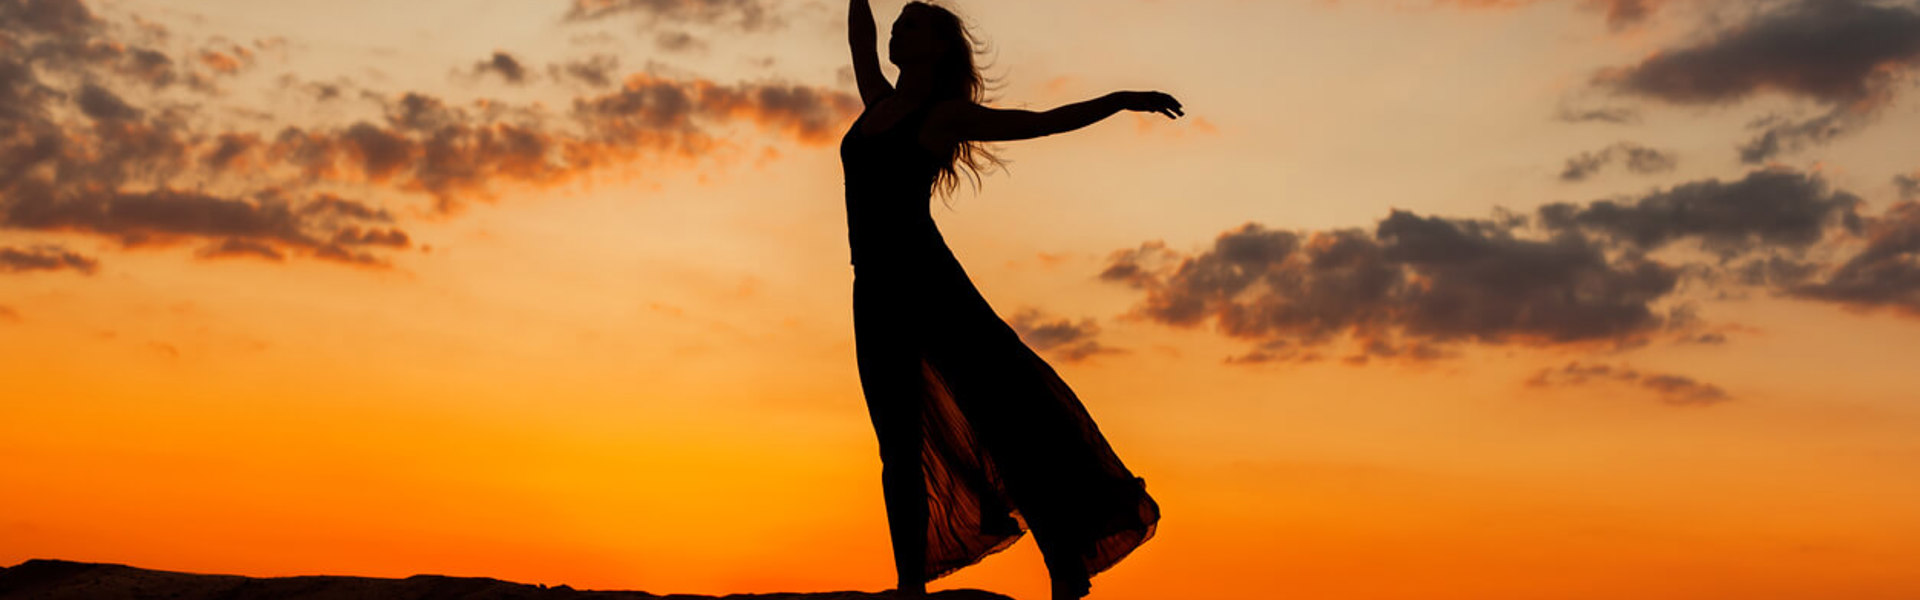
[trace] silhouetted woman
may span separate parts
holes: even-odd
[[[854,310],[859,374],[881,450],[883,488],[900,592],[924,594],[925,584],[1009,546],[1030,527],[1046,560],[1055,599],[1077,599],[1089,593],[1089,577],[1111,566],[1152,536],[1160,513],[1143,486],[1120,462],[1071,389],[987,304],[949,250],[930,215],[931,193],[952,191],[960,173],[996,161],[980,143],[1034,138],[1079,129],[1127,109],[1181,116],[1180,104],[1159,92],[1121,92],[1043,112],[981,107],[983,80],[973,63],[974,44],[961,21],[947,9],[916,1],[907,5],[893,26],[888,55],[901,71],[896,85],[887,83],[879,67],[873,14],[867,0],[851,0],[848,26],[854,70],[865,109],[841,144],[854,275]]]

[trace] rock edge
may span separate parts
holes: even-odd
[[[891,593],[839,592],[728,595],[723,597],[690,595],[657,595],[634,591],[585,591],[563,586],[546,587],[492,579],[423,575],[394,579],[339,576],[311,576],[260,578],[229,575],[211,575],[149,570],[123,565],[36,559],[8,568],[0,568],[0,597],[9,600],[469,600],[896,600]],[[940,600],[1014,600],[1005,596],[977,590],[956,590],[933,593],[929,597]]]

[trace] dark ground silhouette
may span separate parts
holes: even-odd
[[[717,600],[722,597],[686,595],[659,595],[630,591],[581,591],[562,586],[550,587],[521,584],[493,579],[418,575],[403,579],[326,576],[259,578],[225,575],[207,575],[148,570],[126,566],[34,559],[10,568],[0,568],[0,598],[11,600],[284,600],[560,600],[583,599],[626,600]],[[854,592],[725,595],[726,600],[892,600],[895,595]],[[1014,600],[1005,596],[974,590],[955,590],[930,594],[936,600]]]

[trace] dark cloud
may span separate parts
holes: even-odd
[[[617,76],[619,61],[617,56],[609,54],[597,54],[587,58],[549,65],[548,69],[550,77],[556,80],[573,79],[597,87],[606,87],[613,84]]]
[[[338,217],[363,221],[389,222],[393,220],[390,214],[385,210],[330,194],[320,194],[312,201],[304,205],[299,212],[302,216]]]
[[[1666,0],[1580,0],[1579,5],[1586,9],[1603,13],[1609,26],[1616,31],[1627,30],[1648,20]],[[1433,4],[1450,5],[1474,9],[1510,9],[1544,2],[1544,0],[1430,0]]]
[[[141,81],[154,88],[166,87],[176,82],[179,78],[174,59],[161,52],[144,48],[130,48],[115,70],[120,74]]]
[[[1558,120],[1571,123],[1590,122],[1600,122],[1620,124],[1629,124],[1638,123],[1640,119],[1638,111],[1628,108],[1612,107],[1579,110],[1568,108],[1563,108],[1554,116]]]
[[[162,189],[149,192],[103,192],[95,194],[63,194],[56,190],[28,188],[25,193],[11,197],[0,214],[0,222],[8,226],[34,230],[81,231],[117,237],[128,245],[167,241],[171,238],[196,236],[217,237],[233,236],[267,238],[298,244],[311,242],[290,210],[283,206],[275,206],[190,192]]]
[[[762,30],[780,26],[784,22],[768,0],[573,0],[564,19],[571,21],[590,21],[628,15],[637,16],[650,24],[668,23],[725,26],[748,30]]]
[[[1518,238],[1509,224],[1488,221],[1440,219],[1397,212],[1381,223],[1376,233],[1389,260],[1406,265],[1418,278],[1405,287],[1404,324],[1408,333],[1441,341],[1461,339],[1494,342],[1521,340],[1556,343],[1626,339],[1661,326],[1662,320],[1650,304],[1673,290],[1680,273],[1664,265],[1634,255],[1610,260],[1599,247],[1578,236],[1563,235],[1541,240]]]
[[[1664,0],[1587,0],[1588,5],[1597,6],[1605,11],[1609,25],[1617,30],[1630,28],[1646,21],[1656,12]]]
[[[432,196],[440,211],[453,211],[469,201],[490,199],[494,186],[504,183],[551,185],[600,166],[629,161],[643,154],[677,154],[695,158],[717,145],[724,129],[740,121],[808,143],[826,143],[860,106],[851,95],[804,86],[773,83],[726,85],[704,80],[674,80],[636,74],[619,90],[576,98],[568,114],[490,103],[459,106],[416,92],[385,100],[385,124],[365,121],[340,129],[283,129],[263,151],[266,156],[299,170],[309,180],[379,183]]]
[[[1732,400],[1731,396],[1720,387],[1680,375],[1642,372],[1628,368],[1618,368],[1602,364],[1586,365],[1575,362],[1558,369],[1541,369],[1526,381],[1527,386],[1538,388],[1607,385],[1631,385],[1656,394],[1660,402],[1674,406],[1706,406],[1723,403]]]
[[[743,120],[808,141],[825,142],[836,136],[847,117],[858,112],[860,106],[857,99],[847,94],[806,86],[774,83],[722,85],[706,81],[673,81],[641,74],[630,77],[621,91],[574,101],[573,114],[598,136],[626,139],[677,132],[694,132],[701,121]]]
[[[1908,174],[1896,175],[1893,180],[1900,196],[1904,200],[1920,200],[1920,171],[1912,174]]]
[[[1911,316],[1920,316],[1920,203],[1909,201],[1896,206],[1866,225],[1866,246],[1819,280],[1790,286],[1787,291],[1796,297],[1833,302],[1860,309],[1889,308]]]
[[[1766,257],[1749,259],[1734,270],[1735,279],[1744,285],[1777,288],[1785,288],[1799,285],[1821,273],[1826,266],[1817,262],[1776,255]]]
[[[1635,199],[1545,205],[1533,216],[1506,214],[1490,219],[1448,219],[1395,211],[1373,228],[1307,232],[1277,230],[1251,223],[1220,235],[1210,248],[1189,255],[1154,242],[1113,254],[1100,278],[1138,289],[1145,295],[1131,313],[1154,322],[1183,327],[1210,325],[1228,337],[1254,343],[1256,348],[1233,362],[1311,361],[1325,359],[1338,342],[1356,350],[1342,360],[1357,364],[1376,359],[1423,361],[1451,356],[1459,344],[1628,348],[1647,343],[1663,332],[1698,336],[1699,320],[1675,296],[1684,277],[1709,285],[1756,286],[1813,297],[1887,298],[1905,280],[1886,275],[1902,263],[1885,258],[1910,252],[1920,235],[1903,233],[1906,212],[1869,222],[1855,212],[1862,201],[1850,194],[1831,190],[1816,175],[1763,169],[1736,181],[1702,180],[1647,193]],[[1804,257],[1864,230],[1875,231],[1876,248],[1855,259],[1864,265],[1820,280],[1828,266]],[[1713,253],[1715,263],[1667,263],[1651,254],[1669,248]],[[1856,278],[1894,289],[1857,290]],[[1831,287],[1808,286],[1809,281],[1827,281]]]
[[[173,123],[124,111],[78,135],[47,119],[22,127],[28,134],[0,139],[0,156],[13,158],[0,174],[6,195],[0,198],[1,226],[79,232],[111,236],[130,246],[199,236],[220,243],[205,255],[280,257],[288,247],[303,249],[317,257],[366,265],[382,264],[365,253],[319,242],[406,247],[404,233],[389,228],[379,237],[363,230],[346,238],[341,219],[392,221],[387,211],[320,191],[307,203],[274,201],[279,191],[263,188],[254,196],[179,191],[166,185],[169,176],[206,167],[209,177],[290,168],[303,186],[339,182],[379,183],[431,195],[442,210],[451,210],[466,200],[485,197],[501,181],[542,184],[558,181],[584,169],[627,159],[642,151],[694,152],[714,142],[708,128],[743,118],[808,139],[822,139],[849,110],[846,99],[799,88],[719,85],[697,82],[653,82],[654,96],[636,101],[622,91],[583,105],[600,109],[579,114],[577,134],[541,122],[515,123],[449,106],[435,98],[411,93],[391,103],[387,123],[360,122],[340,129],[285,129],[268,142],[249,134],[224,133],[202,143]],[[121,183],[161,185],[145,191],[122,191]],[[270,253],[256,250],[263,243],[281,248]],[[72,140],[86,140],[85,146],[68,146]]]
[[[1548,204],[1539,210],[1541,225],[1553,231],[1592,233],[1642,251],[1654,250],[1683,239],[1699,240],[1705,249],[1728,257],[1765,246],[1799,251],[1821,240],[1830,226],[1837,225],[1856,230],[1861,224],[1856,210],[1863,200],[1846,192],[1829,190],[1825,182],[1814,175],[1784,170],[1758,170],[1737,181],[1702,180],[1651,193],[1631,202],[1604,200],[1581,206],[1565,203]]]
[[[230,42],[173,44],[191,49],[177,59],[134,42],[166,37],[150,28],[103,23],[76,0],[0,0],[0,97],[0,227],[105,237],[128,247],[194,246],[201,257],[314,258],[371,266],[387,265],[381,253],[412,247],[415,241],[386,209],[367,201],[340,198],[343,189],[378,196],[426,196],[441,213],[493,198],[503,186],[555,186],[589,171],[656,156],[698,157],[719,146],[742,125],[809,143],[826,143],[860,107],[850,95],[808,86],[770,82],[733,84],[637,75],[618,88],[587,93],[559,110],[487,100],[458,103],[419,93],[384,94],[358,88],[360,97],[380,104],[382,117],[339,124],[296,122],[270,130],[218,127],[222,96],[210,92],[202,73],[232,73],[252,63],[256,49]],[[618,60],[605,54],[581,62],[550,66],[549,71],[597,86],[611,85]],[[477,67],[513,82],[531,81],[534,72],[516,58],[501,51]],[[279,80],[286,88],[338,99],[344,84],[305,85],[290,75]],[[638,10],[647,3],[580,4],[579,9]],[[698,17],[697,2],[665,11]],[[278,51],[278,42],[256,42],[261,51]],[[185,81],[186,89],[162,89]]]
[[[215,144],[201,156],[201,164],[206,168],[218,171],[243,171],[251,165],[249,158],[263,145],[257,134],[222,133],[215,136]]]
[[[368,180],[378,182],[388,180],[396,173],[414,163],[417,149],[413,140],[379,126],[364,121],[349,127],[336,138],[342,143],[348,158],[353,160]]]
[[[0,39],[6,40],[5,54],[24,65],[64,71],[87,70],[96,75],[140,83],[152,88],[163,88],[182,82],[200,91],[211,91],[211,79],[199,71],[184,68],[165,53],[125,38],[113,37],[109,26],[97,18],[80,0],[0,0]]]
[[[285,261],[285,254],[274,246],[263,242],[239,238],[229,238],[216,245],[205,247],[196,254],[201,258],[206,259],[241,257],[257,258],[277,262]]]
[[[1574,182],[1583,181],[1609,164],[1620,161],[1631,171],[1638,174],[1649,174],[1670,171],[1677,165],[1677,159],[1670,153],[1628,142],[1622,142],[1598,151],[1585,152],[1569,159],[1559,177],[1564,181]]]
[[[1764,164],[1779,155],[1825,144],[1865,125],[1872,120],[1873,112],[1863,112],[1850,105],[1837,107],[1823,114],[1810,118],[1796,119],[1775,115],[1755,121],[1749,128],[1760,132],[1754,138],[1738,147],[1740,160],[1746,164]]]
[[[1741,147],[1741,158],[1748,163],[1760,163],[1777,154],[1825,142],[1864,125],[1892,100],[1896,80],[1920,65],[1920,6],[1869,2],[1865,0],[1792,0],[1755,13],[1748,21],[1730,27],[1701,43],[1660,52],[1633,66],[1602,72],[1595,81],[1616,90],[1677,104],[1712,105],[1735,102],[1768,91],[1808,99],[1826,106],[1827,113],[1810,119],[1778,119],[1760,124],[1761,133]]]
[[[1623,143],[1608,150],[1611,154],[1618,155],[1631,172],[1646,174],[1670,171],[1675,167],[1677,160],[1673,155],[1667,152],[1628,143]]]
[[[52,89],[41,84],[29,65],[4,55],[0,55],[0,118],[13,122],[36,116],[43,112],[45,102],[56,95]]]
[[[1727,393],[1717,386],[1698,381],[1684,376],[1665,374],[1657,374],[1644,377],[1641,381],[1641,386],[1659,392],[1664,403],[1679,406],[1704,406],[1721,403],[1732,399]]]
[[[78,35],[95,26],[96,22],[91,12],[78,0],[0,0],[0,30],[31,30],[57,36],[69,36]]]
[[[1314,356],[1318,348],[1345,336],[1355,339],[1363,357],[1429,359],[1446,355],[1442,345],[1460,342],[1533,344],[1627,343],[1661,329],[1666,319],[1651,305],[1675,289],[1679,271],[1640,257],[1609,258],[1601,246],[1574,234],[1544,239],[1518,238],[1518,224],[1511,221],[1441,219],[1396,210],[1373,231],[1343,230],[1302,234],[1249,224],[1220,236],[1209,250],[1185,258],[1154,244],[1115,254],[1102,278],[1141,288],[1147,295],[1135,313],[1169,325],[1192,326],[1210,322],[1226,336],[1263,343],[1259,351],[1237,359],[1243,362]]]
[[[1016,313],[1008,322],[1024,341],[1035,349],[1055,355],[1070,362],[1078,362],[1099,354],[1123,352],[1121,350],[1105,346],[1096,340],[1101,330],[1093,320],[1085,319],[1077,323],[1065,318],[1053,319],[1036,309],[1028,309]]]
[[[76,102],[84,114],[94,119],[104,121],[113,121],[139,119],[142,113],[128,104],[112,92],[94,84],[89,83],[82,86],[76,98]]]
[[[96,260],[67,250],[59,246],[36,246],[24,249],[9,247],[0,247],[0,273],[16,273],[34,271],[74,270],[91,276],[99,265]]]
[[[1751,19],[1699,44],[1660,52],[1631,67],[1602,74],[1601,81],[1622,91],[1684,104],[1713,104],[1737,100],[1762,92],[1778,92],[1838,104],[1874,98],[1887,82],[1888,69],[1908,69],[1920,62],[1920,11],[1910,6],[1877,4],[1860,0],[1797,0],[1758,13]]]
[[[1293,343],[1283,339],[1272,339],[1260,343],[1253,350],[1241,355],[1228,357],[1224,362],[1231,364],[1253,365],[1267,363],[1314,363],[1326,360],[1326,354],[1319,350]]]
[[[390,267],[390,261],[368,252],[353,250],[339,244],[325,244],[314,251],[313,257],[317,259],[343,263],[355,266],[378,268]]]
[[[0,130],[11,129],[14,135],[0,135],[0,156],[11,158],[12,168],[0,171],[0,227],[104,236],[131,247],[217,241],[201,252],[202,256],[248,255],[280,260],[290,248],[316,255],[326,240],[351,221],[386,219],[384,212],[324,193],[314,202],[300,203],[273,187],[250,192],[186,191],[169,185],[174,177],[215,178],[246,171],[264,156],[258,136],[228,132],[210,136],[189,131],[177,117],[162,111],[142,111],[97,84],[85,83],[74,97],[82,110],[96,121],[91,127],[70,128],[49,117],[45,98],[15,106],[18,119],[0,122]],[[378,158],[377,147],[345,145],[350,150]]]
[[[316,100],[322,101],[326,101],[338,99],[343,96],[342,85],[334,83],[316,83],[308,83],[306,87],[313,95]]]
[[[385,246],[397,248],[407,248],[411,246],[410,237],[403,231],[393,228],[374,228],[362,229],[358,227],[347,227],[336,232],[332,238],[332,244],[343,246],[357,246],[368,245]]]
[[[417,132],[429,132],[459,125],[471,119],[457,108],[450,107],[439,98],[418,93],[409,92],[401,96],[398,100],[389,102],[384,100],[386,119],[392,127]]]
[[[530,73],[520,62],[509,53],[497,51],[489,59],[481,61],[474,65],[472,71],[475,76],[483,76],[490,73],[498,75],[510,84],[519,85],[525,84],[529,80]]]
[[[672,52],[680,52],[701,51],[707,49],[707,44],[702,40],[685,31],[666,31],[658,34],[655,39],[655,46],[663,51]]]
[[[1709,345],[1724,345],[1730,340],[1726,334],[1718,332],[1710,332],[1682,336],[1677,343],[1686,344]]]
[[[490,197],[489,187],[496,181],[514,181],[539,184],[555,183],[583,167],[590,166],[590,155],[568,152],[567,146],[582,147],[569,138],[559,138],[536,127],[502,122],[480,125],[458,125],[441,128],[419,140],[420,154],[408,167],[413,184],[433,195],[441,212],[453,211],[463,199]]]

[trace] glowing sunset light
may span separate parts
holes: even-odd
[[[991,306],[1067,381],[1163,512],[1152,539],[1093,582],[1091,599],[1920,598],[1920,384],[1920,109],[1920,5],[1911,0],[1049,1],[946,0],[982,39],[994,106],[1042,110],[1120,90],[1166,90],[1184,103],[1184,119],[1134,112],[1074,133],[996,146],[1009,166],[931,206],[940,231]],[[838,143],[864,107],[846,52],[846,7],[837,2],[0,0],[0,567],[45,558],[249,576],[447,574],[592,589],[716,595],[889,589],[894,577],[875,436],[856,367],[847,209]],[[1031,539],[931,585],[1045,599],[1049,574]],[[906,2],[875,2],[883,63],[889,25]]]

